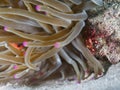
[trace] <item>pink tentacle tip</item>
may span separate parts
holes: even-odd
[[[4,26],[4,31],[7,31],[8,29],[8,27],[6,26]]]
[[[35,9],[38,11],[40,11],[41,7],[40,5],[36,5]]]
[[[47,12],[44,12],[44,15],[47,15]]]
[[[13,68],[16,69],[19,67],[16,65],[15,64]]]
[[[18,76],[17,78],[16,73],[13,77],[15,78],[13,79],[18,79]]]
[[[58,42],[57,41],[54,45],[55,48],[59,48],[60,47],[60,43]]]
[[[82,82],[78,80],[77,79],[77,84],[80,84]]]
[[[89,74],[89,70],[85,70],[85,74],[88,75]]]
[[[23,52],[23,55],[26,55],[26,52]]]
[[[28,42],[24,41],[23,44],[23,45],[25,48],[28,44]]]

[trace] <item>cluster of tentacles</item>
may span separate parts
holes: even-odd
[[[13,80],[17,80],[19,83],[19,80],[28,80],[34,76],[34,79],[37,79],[42,80],[46,78],[56,71],[63,65],[63,61],[67,62],[69,64],[73,67],[75,74],[76,72],[77,80],[80,81],[88,77],[92,73],[94,73],[96,78],[100,73],[104,71],[103,67],[99,61],[92,55],[88,48],[84,45],[81,34],[81,31],[85,25],[85,20],[86,20],[88,16],[87,15],[86,10],[93,8],[97,6],[102,6],[103,3],[102,0],[1,0],[0,3],[0,82],[6,82]]]

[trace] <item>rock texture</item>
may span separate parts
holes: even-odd
[[[120,6],[116,7],[117,5],[116,3],[116,6],[113,6],[107,9],[104,9],[104,11],[101,11],[99,15],[94,18],[92,18],[88,19],[89,23],[91,24],[89,30],[88,28],[87,34],[89,34],[90,31],[90,35],[88,35],[87,40],[86,44],[90,46],[88,48],[92,51],[90,52],[94,52],[96,56],[101,57],[106,57],[110,62],[114,64],[115,63],[119,62],[120,58]],[[94,47],[91,47],[92,46]]]

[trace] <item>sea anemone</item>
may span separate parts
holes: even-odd
[[[37,80],[41,81],[48,77],[53,73],[57,71],[66,62],[73,68],[79,82],[80,81],[86,79],[92,73],[94,73],[96,78],[100,73],[104,72],[104,69],[100,62],[99,62],[85,45],[82,37],[81,32],[83,29],[85,25],[85,20],[86,20],[88,16],[86,12],[86,10],[91,9],[97,6],[102,6],[104,1],[100,0],[1,0],[0,3],[0,59],[0,82],[3,83],[5,82],[24,81],[28,83],[33,83]],[[62,71],[61,69],[60,72]]]

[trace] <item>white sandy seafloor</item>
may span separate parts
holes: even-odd
[[[56,81],[54,80],[46,82],[43,84],[35,88],[31,88],[26,86],[21,87],[17,87],[17,85],[13,87],[9,84],[5,86],[1,86],[0,89],[1,90],[120,90],[120,63],[119,63],[115,65],[113,65],[111,66],[108,71],[106,75],[96,80],[92,80],[79,84],[74,81],[70,82],[71,81],[58,81],[58,80]]]

